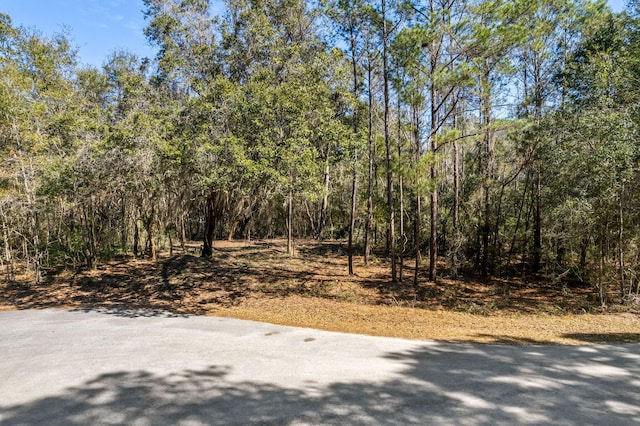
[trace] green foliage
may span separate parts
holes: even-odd
[[[312,5],[304,1],[228,0],[223,16],[213,17],[208,0],[145,0],[148,40],[159,49],[155,60],[142,59],[124,50],[109,55],[101,69],[78,68],[75,50],[66,33],[47,38],[34,31],[14,27],[8,15],[0,15],[0,223],[3,258],[22,257],[33,266],[47,261],[88,263],[123,251],[139,255],[167,238],[202,238],[208,218],[215,217],[215,238],[246,235],[282,236],[288,213],[283,202],[292,194],[297,236],[313,236],[323,219],[336,237],[348,230],[352,179],[358,177],[356,227],[365,228],[363,214],[371,194],[373,226],[385,224],[389,210],[384,195],[386,166],[381,83],[388,76],[392,84],[390,122],[393,176],[402,176],[405,228],[420,223],[419,239],[428,225],[436,227],[438,251],[478,272],[485,252],[495,264],[494,272],[526,272],[536,253],[550,275],[581,263],[585,277],[597,277],[596,256],[607,259],[606,270],[622,269],[622,283],[637,270],[639,230],[638,175],[640,27],[635,0],[626,14],[613,14],[603,2],[504,0],[387,3],[389,75],[382,75],[379,4],[357,0],[334,0]],[[432,192],[441,199],[433,223],[415,215]],[[370,195],[368,191],[369,112],[371,121],[373,175]],[[324,173],[330,170],[325,191]]]

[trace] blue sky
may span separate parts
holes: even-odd
[[[154,52],[147,42],[143,34],[143,30],[147,23],[142,12],[144,8],[142,0],[0,0],[0,12],[10,14],[14,26],[22,26],[38,29],[43,35],[48,36],[61,31],[65,27],[69,29],[73,42],[79,47],[80,62],[100,67],[108,55],[115,50],[126,49],[134,52],[140,56],[153,57]],[[626,0],[608,0],[609,5],[616,11],[622,11]]]
[[[0,0],[0,12],[10,14],[14,27],[19,25],[39,30],[47,37],[67,27],[74,44],[78,47],[81,62],[96,66],[100,66],[111,52],[120,49],[130,50],[141,56],[153,56],[154,52],[147,42],[143,32],[146,22],[142,12],[144,8],[142,0]]]
[[[609,5],[614,11],[618,12],[623,10],[625,6],[626,2],[626,0],[608,0]]]

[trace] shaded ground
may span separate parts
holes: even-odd
[[[411,281],[412,269],[405,267],[405,281],[394,285],[389,282],[388,264],[376,262],[365,268],[360,258],[356,260],[356,277],[347,275],[345,248],[338,242],[298,244],[296,258],[287,257],[285,241],[260,241],[256,242],[217,242],[212,259],[203,259],[197,256],[197,246],[191,246],[188,251],[153,262],[135,259],[103,264],[93,271],[50,273],[41,285],[35,286],[28,281],[0,282],[0,307],[24,309],[60,306],[146,309],[184,313],[211,314],[332,330],[423,339],[517,343],[576,342],[640,342],[640,319],[633,310],[615,314],[597,312],[594,291],[589,288],[571,287],[558,283],[497,280],[442,280],[436,284],[423,280],[416,290]]]

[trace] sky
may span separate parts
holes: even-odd
[[[143,32],[148,21],[144,19],[142,0],[0,0],[0,13],[7,13],[11,18],[14,26],[22,26],[38,30],[45,36],[50,36],[68,28],[70,37],[79,50],[80,63],[100,67],[111,52],[124,49],[132,51],[142,57],[155,57],[154,51],[148,44]]]
[[[112,51],[125,49],[131,51],[142,57],[153,57],[156,53],[146,40],[143,30],[147,23],[142,12],[144,8],[142,0],[0,0],[0,13],[10,14],[14,26],[22,26],[38,30],[46,37],[67,29],[74,44],[78,47],[80,62],[91,66],[100,67]],[[622,11],[626,0],[607,0],[613,11]]]

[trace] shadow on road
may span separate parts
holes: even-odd
[[[263,424],[386,424],[395,425],[418,424],[462,424],[471,425],[494,424],[638,424],[640,420],[640,358],[636,346],[567,347],[555,346],[516,348],[508,346],[485,346],[432,344],[410,351],[384,354],[384,358],[401,366],[401,372],[382,382],[341,382],[338,376],[332,385],[320,386],[310,381],[303,390],[256,382],[235,382],[229,378],[231,370],[218,364],[199,371],[186,370],[180,373],[160,376],[143,371],[119,371],[98,376],[78,387],[69,388],[65,392],[22,405],[0,407],[0,423],[5,425],[46,424],[176,424],[180,423],[217,425],[258,423]]]
[[[585,342],[590,343],[603,343],[610,342],[633,343],[640,343],[640,333],[572,333],[563,335],[563,337]]]
[[[71,309],[70,312],[92,313],[96,313],[115,316],[125,318],[187,318],[193,315],[179,313],[170,311],[152,310],[136,309],[123,307],[109,308],[103,308],[97,307],[95,308],[85,308]]]

